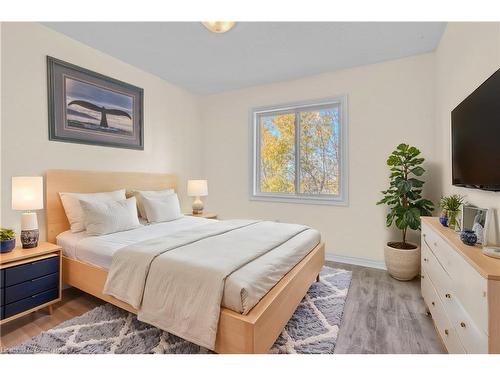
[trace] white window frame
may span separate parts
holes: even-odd
[[[276,202],[331,205],[348,206],[348,138],[347,105],[347,95],[337,97],[303,102],[289,103],[285,104],[254,108],[250,110],[250,135],[251,139],[250,158],[251,162],[250,171],[250,200]],[[333,105],[339,105],[340,147],[340,181],[339,185],[340,191],[338,195],[320,194],[311,194],[297,193],[298,189],[296,185],[295,194],[290,194],[267,192],[260,192],[260,131],[259,120],[260,116],[270,113],[282,112],[287,113],[295,111],[311,110],[320,109]],[[298,139],[299,130],[296,123],[295,151],[296,169],[296,176],[299,168],[299,137]],[[296,184],[298,184],[298,178],[296,178]]]

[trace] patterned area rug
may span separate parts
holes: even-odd
[[[4,353],[68,353],[75,354],[124,353],[128,354],[159,353],[171,354],[180,353],[211,353],[206,349],[137,320],[136,316],[109,304],[104,304],[80,316],[67,321],[54,328],[47,331],[20,345],[7,349]],[[271,349],[270,353],[333,353],[351,278],[351,271],[324,267],[321,273],[320,281],[313,284]]]

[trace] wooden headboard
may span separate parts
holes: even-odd
[[[169,188],[176,189],[176,176],[172,174],[129,172],[79,171],[81,170],[48,170],[46,173],[46,187],[45,191],[46,199],[46,218],[47,242],[56,243],[56,236],[60,233],[69,229],[70,227],[59,196],[59,192],[79,192],[84,193],[103,192],[116,190],[124,188],[128,190],[159,190]]]

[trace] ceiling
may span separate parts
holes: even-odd
[[[433,51],[439,42],[446,24],[429,22],[240,22],[230,31],[224,34],[213,34],[199,22],[62,22],[43,24],[55,30],[197,94],[208,94],[298,78],[305,76],[384,61]]]

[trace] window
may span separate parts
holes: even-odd
[[[343,204],[347,204],[346,137],[346,97],[305,103],[256,109],[252,111],[251,122],[253,139],[252,156],[252,177],[251,198],[257,200],[270,200],[274,201]]]

